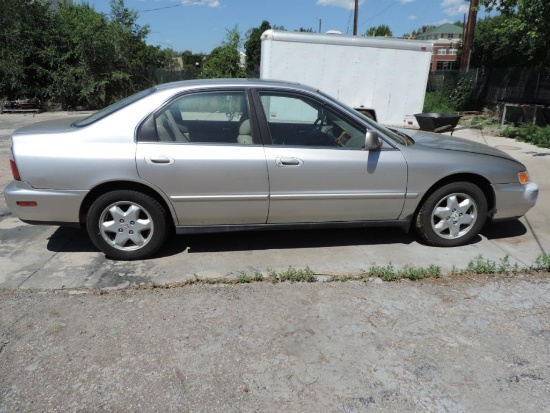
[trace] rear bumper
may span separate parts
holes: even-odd
[[[28,183],[20,181],[12,181],[4,190],[5,200],[10,211],[21,220],[27,222],[48,224],[50,223],[74,225],[79,223],[79,214],[82,201],[89,191],[38,189],[31,187]],[[36,206],[19,206],[16,202],[32,202],[36,202]]]
[[[528,184],[497,184],[493,185],[495,196],[495,203],[496,207],[492,219],[494,222],[498,221],[517,218],[526,214],[535,204],[537,200],[539,191],[538,185],[532,182]]]

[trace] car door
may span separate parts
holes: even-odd
[[[266,162],[263,146],[256,142],[255,123],[248,118],[250,112],[246,90],[202,91],[180,96],[151,115],[139,129],[136,157],[137,169],[141,178],[160,188],[172,202],[180,226],[255,224],[265,223],[267,219],[269,186]]]
[[[270,205],[268,223],[397,220],[402,210],[406,196],[407,176],[407,165],[402,153],[396,148],[386,143],[380,150],[365,150],[365,128],[344,113],[310,96],[296,92],[265,91],[259,91],[259,97],[271,139],[271,144],[267,144],[265,149],[270,183]]]

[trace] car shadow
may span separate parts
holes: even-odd
[[[362,245],[389,244],[409,244],[417,240],[414,234],[407,234],[397,228],[350,228],[348,229],[329,229],[285,230],[270,230],[209,234],[179,235],[178,239],[188,245],[188,253],[244,251],[278,249],[317,248]]]
[[[219,252],[289,249],[302,248],[317,248],[360,245],[397,244],[407,245],[418,240],[413,232],[408,234],[397,228],[365,228],[331,229],[283,230],[279,231],[271,230],[266,230],[220,233],[180,235],[171,235],[165,246],[151,258],[156,259],[176,255],[186,250],[190,253]],[[53,252],[98,252],[88,236],[86,230],[68,227],[59,227],[48,240],[47,249]]]
[[[192,253],[270,250],[280,250],[302,248],[318,248],[348,246],[363,246],[385,244],[393,244],[408,245],[415,242],[425,245],[413,232],[407,233],[398,228],[385,228],[310,229],[270,231],[266,230],[220,233],[180,235],[172,235],[164,247],[151,258],[155,259],[177,255],[185,251]],[[84,229],[65,227],[59,227],[48,240],[47,249],[53,252],[98,252]],[[518,220],[499,223],[487,223],[481,232],[488,240],[514,237],[524,235],[528,229]],[[482,238],[477,236],[469,244],[479,243]]]
[[[47,245],[47,250],[54,252],[93,252],[97,250],[90,240],[85,229],[69,227],[60,227],[49,237]]]
[[[481,234],[490,240],[497,239],[510,238],[525,235],[528,231],[524,224],[517,219],[514,220],[496,223],[488,222],[484,227],[481,232]]]

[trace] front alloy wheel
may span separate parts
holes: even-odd
[[[424,202],[418,211],[415,221],[415,228],[419,235],[428,243],[435,246],[448,247],[463,245],[472,240],[480,231],[485,223],[487,215],[487,201],[485,195],[477,185],[467,182],[457,182],[443,186],[430,195]]]
[[[474,199],[467,194],[459,193],[453,193],[443,197],[438,203],[432,213],[431,221],[432,229],[441,237],[447,239],[454,239],[459,238],[467,234],[473,227],[477,219],[477,205]]]
[[[88,213],[87,222],[88,233],[93,243],[109,257],[121,260],[132,260],[145,258],[155,253],[165,242],[168,232],[168,221],[165,209],[154,199],[144,194],[133,191],[115,191],[100,196],[92,205]]]

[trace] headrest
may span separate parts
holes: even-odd
[[[241,124],[239,128],[239,135],[251,135],[250,119],[245,119]]]

